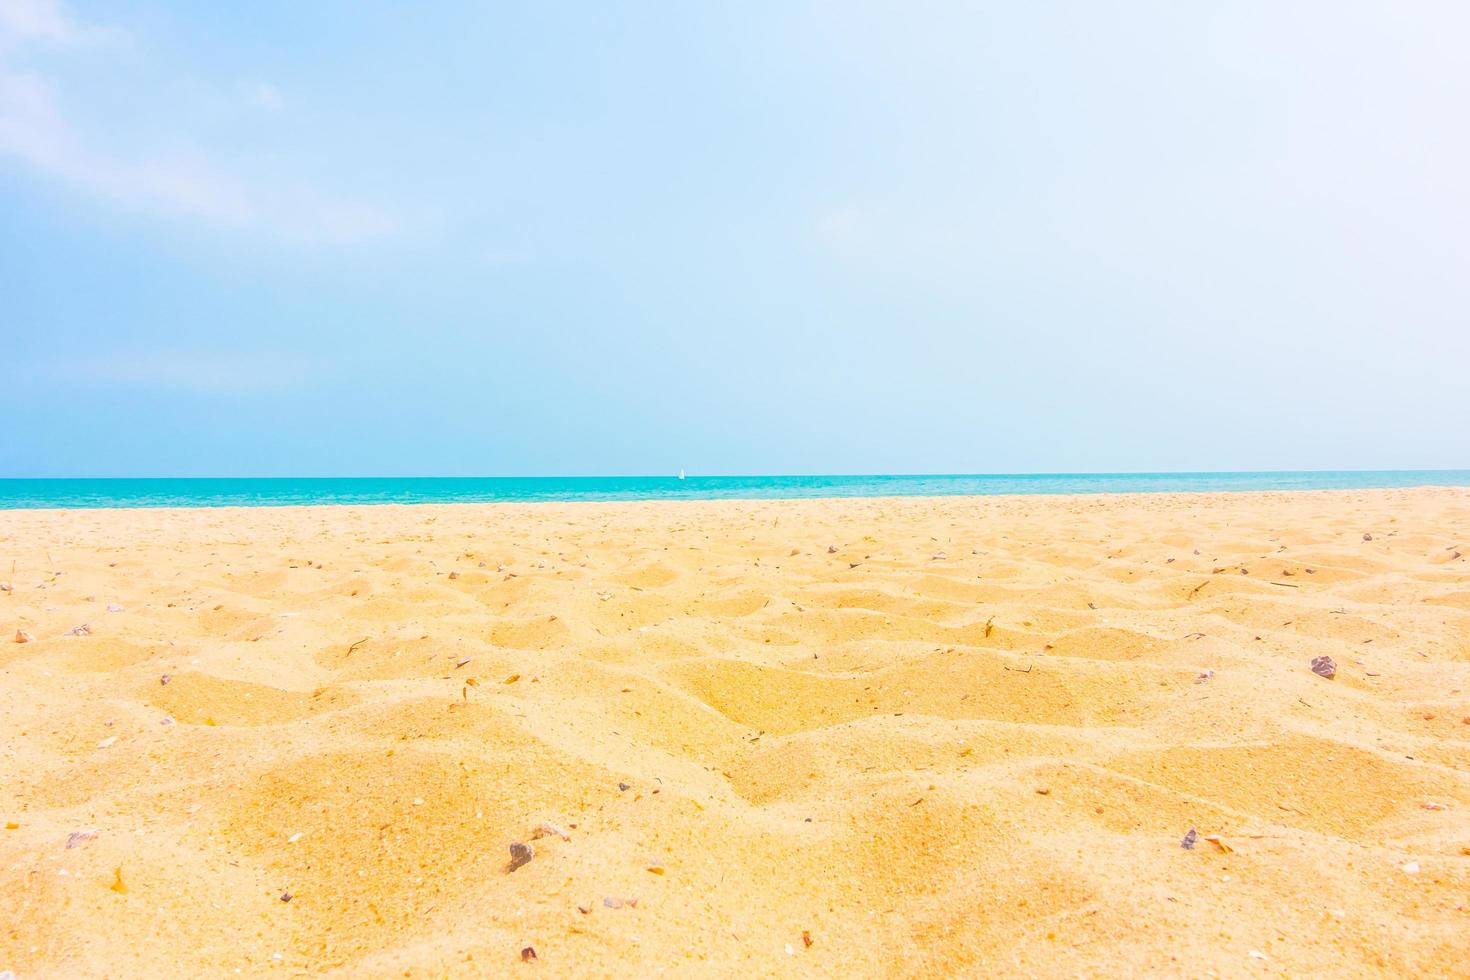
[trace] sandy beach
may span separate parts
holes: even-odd
[[[20,978],[253,975],[428,976],[721,974],[731,976],[1470,975],[1470,490],[1423,489],[1300,493],[644,503],[0,512],[0,921],[0,966]],[[1336,664],[1331,680],[1312,671],[1319,656]],[[512,843],[535,855],[511,871]]]

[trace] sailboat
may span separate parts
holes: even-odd
[[[682,467],[679,472],[678,479],[683,481],[685,478],[685,471]]]

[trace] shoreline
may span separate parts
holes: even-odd
[[[1470,484],[1423,484],[1401,486],[1291,489],[1271,488],[1223,490],[1152,490],[967,494],[907,494],[862,496],[702,497],[440,501],[399,501],[193,505],[151,505],[37,507],[27,506],[6,507],[0,500],[0,519],[7,515],[34,513],[53,516],[74,513],[110,513],[165,512],[206,513],[366,509],[483,508],[553,508],[558,506],[599,507],[722,504],[739,505],[844,502],[860,503],[913,501],[922,503],[1042,500],[1068,501],[1141,499],[1179,497],[1194,499],[1245,497],[1330,495],[1447,492],[1470,495]]]

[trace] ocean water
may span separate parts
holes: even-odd
[[[1427,486],[1470,486],[1470,470],[1356,471],[979,475],[693,476],[683,480],[673,477],[355,478],[0,479],[0,509],[267,506],[334,504],[407,504],[434,503],[856,497],[1351,489]]]

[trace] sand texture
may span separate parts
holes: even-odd
[[[1311,493],[0,513],[0,807],[0,969],[32,977],[612,975],[841,976],[1470,975],[1470,490],[1423,489]],[[531,861],[508,871],[514,842],[535,848]],[[1320,655],[1338,665],[1331,681],[1310,669]]]

